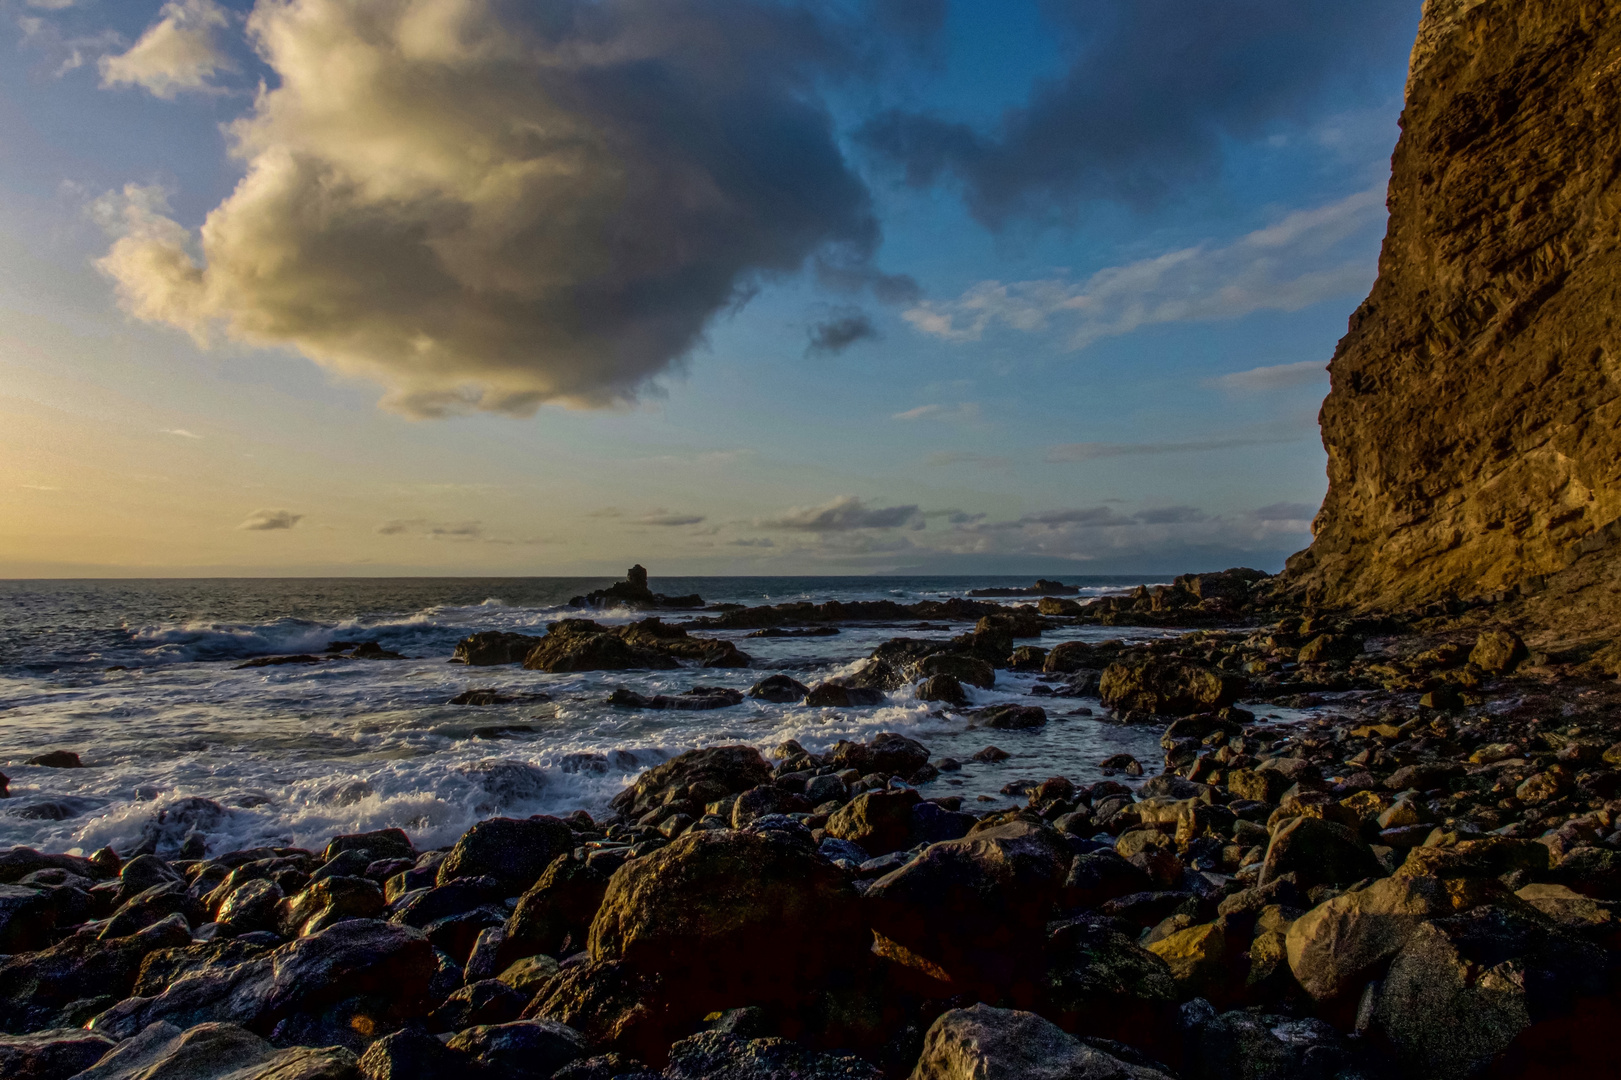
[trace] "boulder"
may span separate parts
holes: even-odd
[[[1106,706],[1119,710],[1137,710],[1154,714],[1182,716],[1216,711],[1232,704],[1244,688],[1243,680],[1235,676],[1181,660],[1153,657],[1134,661],[1118,661],[1105,668],[1100,682],[1099,695]]]
[[[691,1008],[669,993],[659,972],[641,973],[622,961],[590,961],[565,968],[538,991],[522,1015],[526,1019],[546,1019],[560,1022],[582,1033],[593,1046],[611,1048],[649,1062],[663,1063],[671,1043],[696,1019]]]
[[[828,753],[827,761],[839,769],[852,768],[865,775],[875,773],[884,776],[896,776],[910,778],[926,765],[930,757],[930,751],[919,742],[897,733],[885,732],[877,735],[868,743],[856,743],[840,740]]]
[[[688,751],[641,774],[632,785],[614,797],[610,805],[621,817],[633,821],[660,807],[679,803],[682,810],[696,817],[703,812],[704,805],[769,782],[772,778],[772,767],[754,747],[733,745]]]
[[[9,954],[32,952],[48,946],[59,915],[59,910],[49,889],[10,884],[0,886],[0,953]],[[130,925],[127,934],[159,920],[153,918],[136,925]]]
[[[1353,659],[1363,652],[1363,642],[1359,639],[1346,634],[1326,633],[1315,637],[1300,648],[1296,658],[1301,664],[1316,663]]]
[[[285,937],[296,937],[315,933],[333,926],[346,919],[376,919],[382,916],[386,906],[382,889],[376,882],[364,877],[332,876],[314,881],[294,896],[278,901],[275,910],[275,929]]]
[[[948,674],[939,674],[928,677],[918,685],[916,693],[919,700],[931,702],[942,702],[949,705],[958,706],[966,705],[969,699],[960,682],[956,677]]]
[[[460,837],[448,856],[439,864],[437,881],[442,886],[460,877],[491,877],[499,882],[508,896],[521,894],[537,881],[548,865],[558,856],[572,851],[575,845],[574,833],[565,822],[553,817],[543,815],[527,819],[493,818],[479,822]]]
[[[1073,855],[1062,836],[1046,826],[1016,821],[930,846],[913,861],[877,880],[863,896],[872,927],[895,946],[886,953],[882,942],[878,951],[893,961],[965,988],[985,987],[995,992],[1016,992],[1029,1001],[1035,997],[1046,924],[1055,909]]]
[[[963,683],[985,689],[993,688],[995,679],[995,670],[989,662],[967,654],[942,652],[926,656],[915,664],[916,675],[926,678],[941,675],[949,675]]]
[[[1076,856],[1064,881],[1061,896],[1063,906],[1069,908],[1094,909],[1111,900],[1131,894],[1151,890],[1152,882],[1147,873],[1111,848]]]
[[[638,643],[633,644],[626,639],[631,627],[608,628],[585,619],[565,619],[552,624],[547,632],[524,657],[523,664],[526,669],[555,673],[605,670],[674,669],[681,665],[674,654],[659,647],[656,635],[646,632],[635,634]]]
[[[12,1080],[65,1080],[91,1067],[117,1044],[107,1036],[74,1028],[42,1031],[25,1035],[0,1035],[0,1075]]]
[[[0,883],[11,884],[30,874],[46,869],[61,869],[78,876],[98,880],[106,876],[92,860],[76,856],[41,853],[31,848],[16,846],[0,854]]]
[[[825,828],[829,836],[858,844],[874,857],[909,848],[912,844],[913,824],[912,809],[922,801],[916,790],[903,789],[895,791],[866,792],[858,795],[830,817]]]
[[[88,1026],[118,1038],[129,1038],[157,1020],[185,1028],[205,1022],[236,1023],[268,1035],[278,1022],[297,1012],[309,1012],[360,995],[375,995],[391,1002],[397,1019],[427,1014],[429,985],[437,968],[432,947],[423,935],[409,927],[371,920],[349,920],[286,945],[267,956],[222,968],[194,971],[177,979],[155,998],[128,998],[94,1018]]]
[[[155,1023],[107,1054],[74,1080],[246,1080],[358,1080],[357,1059],[351,1052],[337,1046],[320,1049],[302,1046],[280,1049],[251,1031],[230,1023],[201,1023],[184,1030],[167,1023]]]
[[[541,637],[503,631],[487,631],[471,635],[457,643],[452,660],[474,666],[491,666],[518,663],[522,663],[527,655],[541,643]]]
[[[1132,1064],[1096,1049],[1034,1013],[977,1004],[965,1009],[953,1009],[941,1015],[928,1029],[921,1055],[911,1075],[911,1080],[1169,1080],[1168,1074],[1150,1067]]]
[[[1525,642],[1517,634],[1505,629],[1493,629],[1480,632],[1468,658],[1469,662],[1491,674],[1504,674],[1511,671],[1529,656]]]
[[[492,1080],[534,1080],[538,1077],[548,1077],[562,1066],[586,1055],[587,1042],[580,1033],[561,1023],[547,1020],[521,1020],[505,1024],[476,1026],[460,1032],[446,1044],[448,1050],[465,1054],[485,1070]]]
[[[828,681],[811,688],[804,699],[804,704],[811,707],[839,708],[872,707],[883,703],[886,695],[882,689],[849,686],[837,681]]]
[[[1066,641],[1055,645],[1047,654],[1043,663],[1043,671],[1050,674],[1072,674],[1078,671],[1099,666],[1096,657],[1097,650],[1092,644],[1081,641]]]
[[[1178,985],[1167,962],[1106,923],[1107,919],[1079,918],[1051,925],[1048,932],[1047,965],[1041,986],[1040,1011],[1067,1030],[1142,1045],[1152,1045],[1173,1032]]]
[[[1457,904],[1469,902],[1463,894],[1452,891],[1438,878],[1398,876],[1378,879],[1365,888],[1347,892],[1312,909],[1289,925],[1286,938],[1286,952],[1290,969],[1301,986],[1316,1000],[1325,1001],[1360,992],[1367,979],[1376,977],[1385,963],[1398,953],[1418,927],[1429,918],[1454,913]]]
[[[809,688],[792,677],[782,674],[776,674],[756,682],[746,693],[750,697],[781,704],[789,704],[802,701],[809,692]]]
[[[342,835],[332,838],[324,849],[323,860],[329,862],[345,852],[356,851],[364,854],[368,863],[388,859],[416,860],[419,856],[406,833],[396,827],[366,833]]]
[[[160,949],[147,955],[140,965],[139,973],[128,996],[134,997],[151,997],[162,993],[169,984],[189,973],[212,968],[225,968],[269,954],[270,947],[245,940],[222,938],[211,941],[194,943],[180,947]]]
[[[94,927],[77,932],[46,950],[0,958],[0,1030],[19,1033],[61,1026],[77,1026],[87,1018],[77,1013],[84,1008],[104,1008],[129,995],[145,958],[155,951],[188,946],[192,937],[183,917],[175,916],[122,939],[101,939]]]
[[[1409,1075],[1449,1080],[1474,1075],[1517,1043],[1523,1047],[1521,1069],[1534,1061],[1540,1076],[1594,1076],[1613,1068],[1612,1025],[1621,1015],[1615,1000],[1610,962],[1603,949],[1565,934],[1539,919],[1490,905],[1459,915],[1419,924],[1393,961],[1373,1009],[1373,1026],[1392,1044]],[[1524,1074],[1510,1066],[1508,1075]]]
[[[63,750],[56,750],[26,758],[25,764],[40,767],[59,769],[76,769],[84,767],[77,753]]]
[[[1365,878],[1382,876],[1384,870],[1366,843],[1352,830],[1341,824],[1323,819],[1303,816],[1290,819],[1275,829],[1268,846],[1259,881],[1262,885],[1284,874],[1297,874],[1301,889],[1321,884],[1350,884]]]
[[[607,704],[615,706],[656,710],[703,711],[729,707],[742,703],[744,696],[742,692],[734,689],[721,687],[695,687],[676,695],[658,695],[648,696],[623,688],[614,689],[607,700]]]
[[[591,924],[601,904],[610,875],[571,853],[554,859],[532,888],[523,894],[505,925],[506,934],[498,953],[502,968],[521,958],[538,954],[557,956],[577,951],[584,946]]]
[[[1038,706],[1028,706],[1008,703],[989,706],[985,708],[976,710],[969,714],[985,727],[1006,730],[1032,729],[1044,726],[1048,719],[1045,709]]]
[[[215,916],[215,921],[236,934],[265,930],[274,931],[278,924],[278,910],[285,897],[281,888],[273,880],[255,879],[247,882],[231,891],[220,905]],[[382,909],[378,908],[366,917],[373,917]]]
[[[682,1039],[670,1048],[668,1067],[663,1074],[666,1080],[777,1080],[788,1077],[798,1080],[884,1080],[884,1071],[856,1056],[814,1052],[783,1038],[769,1037],[752,1039],[728,1032],[708,1031]]]
[[[429,1025],[432,1030],[447,1031],[460,1031],[473,1026],[506,1024],[517,1020],[532,997],[499,980],[487,979],[471,982],[453,992],[430,1016]]]
[[[359,1059],[359,1070],[363,1080],[467,1080],[476,1067],[467,1054],[447,1047],[438,1039],[418,1029],[407,1028],[374,1041]]]
[[[589,948],[594,961],[622,961],[637,971],[662,975],[671,1006],[695,1017],[738,1003],[762,1004],[799,1000],[833,974],[857,968],[869,942],[854,892],[842,871],[782,831],[720,831],[689,833],[667,846],[624,865],[612,878],[590,931]]]
[[[1329,1024],[1317,1018],[1296,1018],[1240,1010],[1218,1014],[1206,1002],[1193,1001],[1184,1009],[1189,1021],[1185,1026],[1186,1062],[1183,1075],[1189,1080],[1227,1080],[1241,1076],[1245,1080],[1330,1080],[1367,1075],[1355,1067],[1355,1059],[1344,1038]]]
[[[1198,995],[1213,998],[1223,995],[1230,962],[1228,942],[1224,927],[1213,922],[1192,925],[1146,944],[1147,949],[1165,961],[1177,985],[1180,997],[1186,998]]]

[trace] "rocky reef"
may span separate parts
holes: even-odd
[[[1492,619],[1516,624],[1534,641],[1614,640],[1621,530],[1621,397],[1617,383],[1621,338],[1614,316],[1621,271],[1617,160],[1621,158],[1621,20],[1614,4],[1572,0],[1427,0],[1414,54],[1388,197],[1390,217],[1376,285],[1354,317],[1329,366],[1333,386],[1320,413],[1330,484],[1311,547],[1289,561],[1288,580],[1304,601],[1323,607],[1394,610],[1459,599],[1495,602]]]

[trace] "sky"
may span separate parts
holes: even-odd
[[[0,0],[0,577],[617,573],[638,560],[657,574],[1160,574],[1249,565],[1273,571],[1305,544],[1327,484],[1316,418],[1334,345],[1375,277],[1416,0],[265,0]]]

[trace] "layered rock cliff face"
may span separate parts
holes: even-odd
[[[1415,47],[1389,193],[1390,218],[1378,282],[1355,316],[1330,365],[1333,386],[1320,415],[1331,484],[1310,548],[1291,559],[1287,579],[1309,599],[1327,606],[1396,609],[1449,596],[1468,598],[1551,583],[1615,589],[1621,550],[1608,547],[1621,514],[1621,0],[1428,0]],[[1532,614],[1541,621],[1565,618],[1562,605],[1543,601]]]

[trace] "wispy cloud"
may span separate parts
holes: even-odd
[[[705,521],[706,517],[702,515],[675,513],[666,511],[661,508],[643,516],[636,520],[638,524],[650,526],[673,527],[687,526],[699,524]]]
[[[160,433],[188,439],[199,440],[205,437],[184,429],[160,429]]]
[[[871,529],[890,529],[904,527],[923,528],[924,520],[917,504],[883,507],[869,507],[858,497],[842,496],[820,506],[791,508],[779,517],[756,522],[758,527],[824,533]]]
[[[1289,364],[1259,367],[1214,377],[1205,381],[1204,385],[1235,394],[1252,394],[1286,389],[1327,381],[1327,370],[1324,361],[1308,360]]]
[[[293,513],[284,509],[259,509],[249,515],[237,528],[241,530],[254,531],[272,531],[293,529],[306,515]]]
[[[1072,463],[1111,458],[1219,451],[1252,446],[1291,443],[1305,437],[1305,433],[1291,435],[1249,436],[1175,442],[1129,443],[1082,442],[1056,445],[1049,448],[1044,458],[1049,463]]]
[[[977,423],[982,420],[983,413],[980,404],[976,402],[964,402],[952,405],[934,403],[920,406],[893,414],[891,418],[900,421],[933,420],[944,422]]]
[[[485,539],[485,528],[480,521],[440,522],[419,518],[407,519],[395,519],[383,523],[375,530],[382,535],[415,535],[430,539],[463,542]]]
[[[806,355],[837,355],[863,340],[875,340],[881,336],[870,317],[862,312],[856,311],[844,313],[814,324],[807,331],[808,340]]]
[[[180,92],[216,91],[211,78],[233,66],[218,44],[216,35],[231,24],[228,12],[213,0],[171,0],[162,7],[159,21],[150,26],[129,50],[121,54],[105,56],[99,61],[103,87],[139,85],[161,99],[172,99]]]
[[[1277,223],[1220,248],[1202,245],[1099,271],[1080,284],[1059,277],[1012,283],[985,281],[973,286],[953,301],[925,301],[906,311],[903,317],[920,332],[952,342],[978,341],[993,325],[1030,333],[1045,330],[1058,320],[1068,327],[1067,347],[1079,350],[1104,338],[1126,334],[1145,326],[1176,322],[1227,320],[1262,310],[1294,311],[1337,296],[1363,294],[1376,273],[1373,254],[1366,250],[1384,213],[1384,188],[1371,188],[1324,207],[1294,212]],[[1354,238],[1369,242],[1348,251],[1345,242]]]

